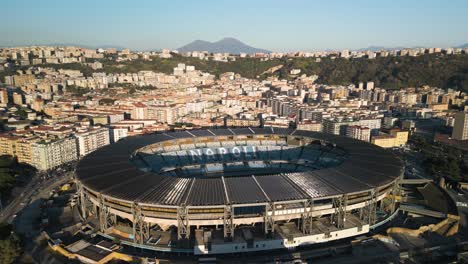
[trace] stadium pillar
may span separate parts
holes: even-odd
[[[116,215],[110,213],[110,209],[105,203],[105,198],[101,195],[99,195],[100,202],[99,207],[99,214],[100,230],[101,232],[105,232],[109,227],[111,227],[116,224]]]
[[[369,202],[369,206],[368,211],[369,209],[368,217],[368,221],[369,225],[373,225],[376,221],[376,217],[377,201],[377,197],[378,191],[375,189],[374,188],[371,192],[371,199]]]
[[[303,234],[312,234],[313,224],[313,218],[312,214],[313,210],[313,200],[306,200],[308,201],[304,202],[304,211],[302,215],[302,230]]]
[[[332,200],[335,211],[333,215],[333,219],[335,224],[336,224],[337,228],[341,229],[344,228],[346,217],[347,196],[348,195],[342,195],[342,196],[334,198]]]
[[[392,196],[391,205],[390,214],[392,214],[394,213],[396,209],[397,197],[401,196],[400,182],[398,178],[394,183],[394,185],[392,191],[391,190]]]
[[[87,215],[86,209],[87,207],[85,194],[81,183],[79,182],[77,182],[77,188],[79,196],[80,206],[81,213],[83,218],[86,219]]]
[[[133,205],[132,203],[133,226],[133,234],[134,238],[133,238],[135,243],[142,244],[149,238],[149,225],[145,222],[144,221],[144,217],[142,213],[141,208],[138,204],[134,203]]]
[[[377,193],[378,193],[376,189],[372,189],[369,193],[369,200],[367,201],[365,206],[360,208],[359,211],[359,217],[361,221],[370,225],[374,224],[376,220],[377,198]]]
[[[275,205],[272,201],[265,206],[264,224],[265,228],[265,233],[266,235],[270,234],[274,232],[275,222],[274,218],[275,212]]]
[[[177,212],[178,232],[178,239],[180,240],[185,238],[188,239],[190,235],[189,216],[187,207],[185,205],[181,205],[178,209]]]
[[[234,235],[234,231],[233,222],[234,218],[233,207],[229,204],[230,205],[225,205],[224,210],[224,216],[223,220],[224,224],[224,239],[226,240],[233,239]]]
[[[108,211],[106,206],[105,203],[104,198],[100,193],[99,198],[99,216],[100,230],[101,232],[105,232],[106,229],[107,231],[107,215]]]

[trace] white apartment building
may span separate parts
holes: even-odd
[[[322,130],[322,125],[320,122],[314,121],[304,120],[306,121],[301,122],[297,124],[297,130],[304,130],[308,131],[321,132]]]
[[[349,137],[360,140],[364,141],[369,142],[371,137],[370,130],[369,128],[355,125],[351,126],[347,126],[346,132],[346,136]]]
[[[99,148],[110,144],[109,129],[105,128],[96,128],[88,130],[81,132],[77,132],[75,135],[76,139],[76,143],[78,147],[78,151],[80,158],[94,151]]]
[[[468,113],[466,112],[460,112],[455,115],[455,120],[452,134],[452,138],[458,140],[468,140]]]
[[[75,138],[70,137],[57,140],[47,141],[40,141],[32,144],[31,148],[32,156],[32,165],[39,170],[47,170],[55,168],[65,163],[70,162],[76,160],[78,156],[76,142]]]
[[[346,135],[346,130],[347,126],[351,126],[355,125],[369,128],[371,135],[377,135],[381,127],[381,118],[371,119],[351,120],[343,120],[331,118],[323,119],[322,123],[323,131],[324,133],[328,133],[336,135]]]
[[[114,143],[118,141],[123,138],[127,137],[128,135],[128,129],[126,128],[119,128],[115,127],[117,128],[111,128],[110,131],[110,139],[111,143]]]

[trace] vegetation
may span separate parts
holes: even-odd
[[[27,119],[28,114],[26,110],[28,109],[26,108],[22,108],[18,109],[15,113],[16,114],[19,116],[20,116],[21,119]]]
[[[26,176],[31,175],[36,170],[28,164],[18,163],[14,157],[7,155],[2,155],[0,158],[0,193],[2,193],[2,198],[5,198],[4,194],[9,192],[9,191],[17,182],[17,178],[14,176],[19,175]]]
[[[179,62],[194,66],[199,70],[211,73],[217,76],[225,72],[234,72],[248,78],[263,78],[273,75],[283,78],[292,78],[288,73],[293,69],[301,69],[301,73],[309,75],[315,74],[319,76],[318,82],[326,84],[356,84],[360,82],[374,81],[376,86],[388,89],[399,89],[403,87],[416,87],[427,85],[444,88],[454,88],[468,92],[468,54],[452,55],[430,54],[414,57],[409,56],[387,57],[380,57],[375,59],[361,58],[347,59],[339,58],[333,59],[329,57],[322,58],[318,61],[314,58],[288,58],[274,59],[265,61],[251,58],[238,58],[234,61],[220,62],[189,57],[183,57],[177,54],[173,54],[173,58],[165,59],[153,56],[150,61],[141,59],[119,62],[106,58],[98,60],[103,63],[104,68],[96,71],[110,73],[134,73],[145,70],[170,74]],[[68,69],[79,70],[86,76],[91,76],[93,69],[81,63],[71,63],[67,64],[45,64],[40,66],[58,69]],[[14,69],[8,69],[0,73],[2,81],[4,76],[14,74]],[[273,74],[264,71],[279,65],[285,65]]]
[[[217,75],[224,72],[234,72],[248,78],[265,77],[271,74],[262,74],[267,70],[275,66],[284,65],[281,69],[273,74],[283,78],[289,78],[289,70],[294,69],[301,69],[301,73],[309,75],[315,74],[319,76],[319,83],[332,84],[356,84],[360,82],[374,81],[377,86],[389,89],[398,89],[404,87],[417,87],[425,85],[463,90],[468,92],[468,54],[455,55],[429,54],[415,57],[391,57],[371,59],[364,58],[348,59],[321,58],[317,63],[316,58],[296,58],[292,59],[286,58],[263,61],[249,58],[239,58],[235,61],[225,62],[207,61],[196,58],[188,58],[177,55],[170,59],[164,59],[153,56],[152,61],[138,60],[118,62],[103,59],[104,71],[108,73],[129,72],[137,72],[143,70],[150,70],[170,74],[179,62],[189,65],[194,65],[197,69]]]
[[[227,72],[236,72],[247,78],[255,78],[270,68],[281,64],[281,60],[274,59],[276,60],[261,61],[257,59],[247,58],[238,59],[235,61],[225,62],[221,62],[209,60],[201,60],[197,58],[187,57],[183,57],[179,55],[174,55],[174,57],[169,59],[165,59],[153,56],[151,61],[143,60],[137,60],[122,62],[118,62],[107,60],[100,61],[104,64],[104,71],[108,73],[115,73],[128,72],[133,73],[146,70],[151,71],[160,72],[168,74],[172,73],[174,68],[180,63],[184,63],[187,65],[193,65],[198,70],[211,73],[217,76],[222,73]]]
[[[12,168],[13,168],[15,161],[13,157],[4,155],[6,156],[0,156],[0,193],[3,193],[8,190],[14,185],[15,181],[14,172]]]
[[[21,255],[22,251],[20,240],[16,234],[12,233],[12,226],[4,223],[0,223],[0,263],[4,264],[14,263],[19,256]]]
[[[109,98],[104,98],[99,101],[99,105],[113,105],[115,101],[115,99]]]
[[[87,77],[91,76],[94,71],[92,68],[81,63],[65,63],[63,64],[42,64],[41,67],[47,67],[57,69],[75,70],[79,70],[83,75]]]
[[[4,223],[0,223],[0,263],[15,263],[18,257],[21,255],[22,251],[20,239],[17,235],[12,232],[12,226],[8,224]],[[13,157],[4,155],[5,156],[0,156],[0,192],[3,196],[0,198],[5,198],[5,193],[8,193],[11,188],[15,185],[16,181],[15,175],[22,173],[29,173],[30,167],[19,164],[17,162]]]
[[[70,93],[76,96],[84,96],[82,95],[89,93],[91,90],[89,88],[79,87],[74,85],[70,85],[66,87],[66,92],[69,93]]]
[[[468,168],[463,161],[463,153],[457,148],[436,142],[430,142],[427,138],[419,136],[412,136],[411,142],[421,154],[423,158],[422,163],[427,172],[434,176],[435,178],[444,177],[450,181],[455,182],[464,181],[468,181]]]
[[[453,88],[461,90],[468,91],[468,55],[454,55],[448,56],[432,54],[415,57],[391,57],[371,59],[362,58],[356,59],[339,59],[324,58],[319,62],[309,59],[297,59],[289,61],[281,71],[289,70],[293,68],[301,69],[305,74],[317,74],[319,77],[319,83],[336,84],[344,84],[349,83],[356,84],[360,82],[374,81],[376,86],[388,89],[398,89],[404,87],[418,87],[423,85],[427,85],[445,88]]]

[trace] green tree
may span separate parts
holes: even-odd
[[[2,240],[0,240],[0,263],[14,263],[16,259],[20,256],[21,252],[21,250],[20,241],[16,235],[11,235],[7,238]]]
[[[0,223],[0,263],[4,264],[14,263],[19,256],[21,255],[22,251],[20,240],[18,236],[12,232],[12,226],[4,223]]]
[[[27,119],[27,111],[26,113],[25,109],[22,108],[18,110],[14,113],[18,115],[23,119]]]

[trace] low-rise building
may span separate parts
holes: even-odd
[[[232,127],[248,127],[246,126],[255,127],[259,127],[261,122],[260,121],[259,119],[249,119],[231,118],[226,118],[225,121],[225,126]]]
[[[396,129],[390,131],[390,134],[384,134],[377,136],[372,137],[371,142],[376,145],[385,148],[390,148],[401,147],[405,145],[408,139],[408,131],[403,131]]]
[[[300,130],[313,131],[317,132],[321,132],[322,130],[322,125],[321,123],[316,121],[304,120],[304,121],[297,124],[297,129]]]

